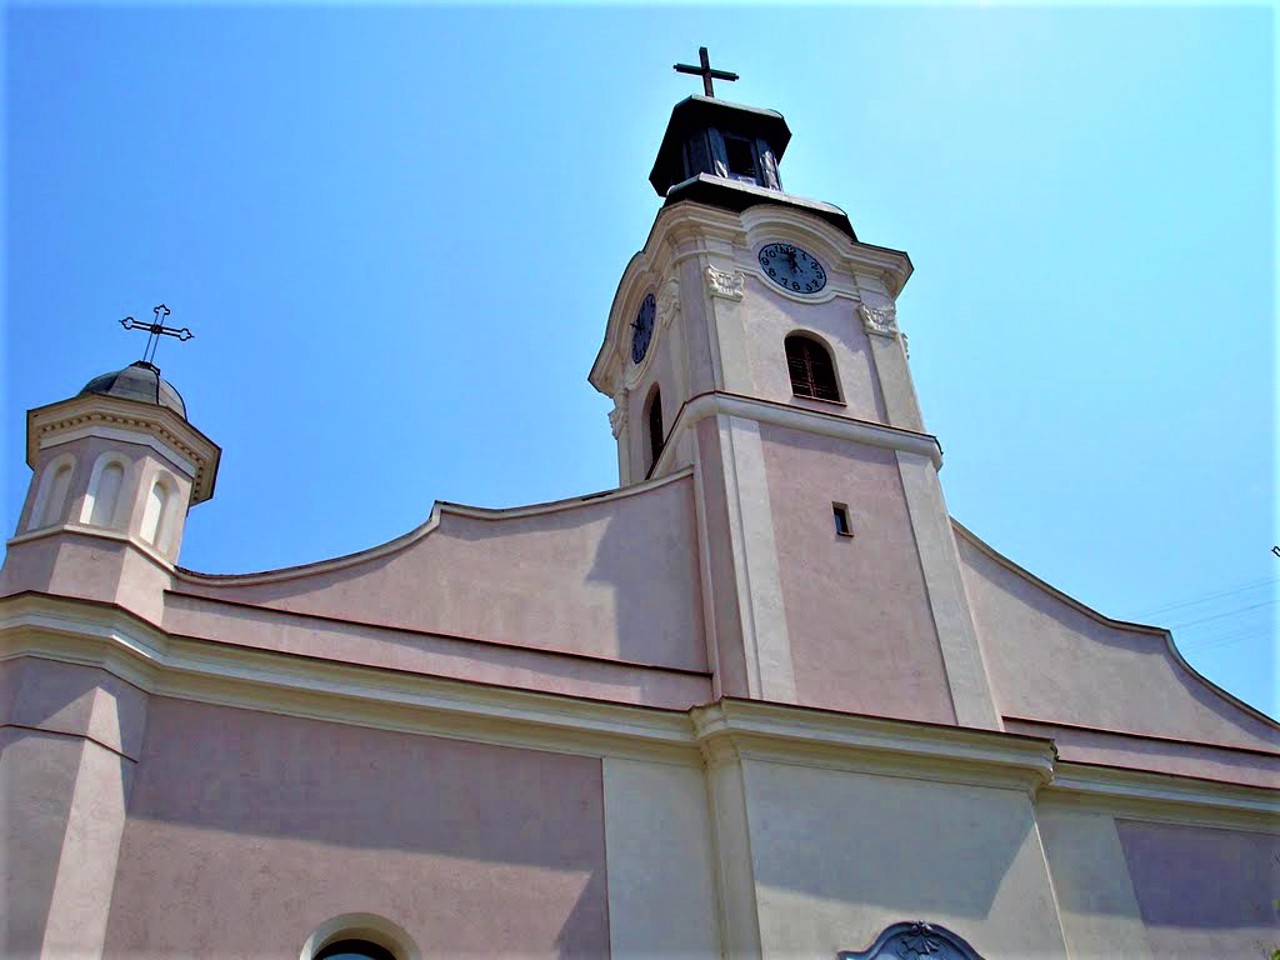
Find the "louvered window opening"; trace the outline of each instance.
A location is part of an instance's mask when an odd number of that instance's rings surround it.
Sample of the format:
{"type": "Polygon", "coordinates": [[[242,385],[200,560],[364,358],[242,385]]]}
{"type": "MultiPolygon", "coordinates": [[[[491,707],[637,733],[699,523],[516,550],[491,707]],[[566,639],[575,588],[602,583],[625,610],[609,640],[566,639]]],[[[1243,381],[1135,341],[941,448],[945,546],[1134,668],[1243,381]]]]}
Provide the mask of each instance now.
{"type": "Polygon", "coordinates": [[[801,336],[787,337],[785,348],[793,393],[798,396],[839,402],[840,397],[832,359],[825,347],[812,339],[801,336]]]}
{"type": "Polygon", "coordinates": [[[648,426],[650,449],[650,472],[656,463],[662,450],[664,441],[664,431],[660,391],[655,387],[649,403],[648,414],[648,426]]]}

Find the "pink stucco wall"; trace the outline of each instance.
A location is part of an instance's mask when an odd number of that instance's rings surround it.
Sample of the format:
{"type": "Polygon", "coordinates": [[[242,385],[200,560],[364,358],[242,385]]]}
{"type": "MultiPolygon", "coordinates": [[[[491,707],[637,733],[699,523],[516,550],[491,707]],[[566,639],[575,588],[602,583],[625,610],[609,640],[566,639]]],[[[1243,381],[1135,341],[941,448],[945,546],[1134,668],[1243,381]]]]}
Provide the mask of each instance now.
{"type": "Polygon", "coordinates": [[[595,699],[679,709],[710,701],[710,674],[631,664],[613,659],[585,657],[500,643],[379,627],[259,607],[242,606],[180,593],[170,593],[166,599],[164,628],[175,634],[223,643],[467,681],[595,699]]]}
{"type": "Polygon", "coordinates": [[[381,731],[158,698],[152,701],[147,737],[126,825],[104,956],[111,958],[209,956],[296,959],[305,939],[323,922],[342,913],[374,913],[400,926],[413,937],[424,956],[604,956],[608,946],[601,770],[598,760],[381,731]]]}
{"type": "Polygon", "coordinates": [[[756,395],[763,399],[799,405],[880,423],[888,423],[867,335],[863,329],[853,301],[842,297],[823,303],[797,303],[776,292],[750,273],[746,281],[747,294],[744,300],[742,313],[748,348],[748,359],[756,395]],[[836,367],[844,405],[794,398],[784,350],[785,337],[797,329],[818,334],[830,348],[836,367]]]}
{"type": "MultiPolygon", "coordinates": [[[[1245,710],[1177,660],[1161,632],[1113,623],[1061,598],[1006,563],[998,562],[960,530],[956,531],[965,585],[987,660],[998,708],[1004,716],[1032,722],[1043,721],[1113,732],[1280,753],[1280,730],[1262,716],[1245,710]]],[[[1198,775],[1214,776],[1212,768],[1198,775]]]]}
{"type": "Polygon", "coordinates": [[[1210,957],[1246,960],[1269,956],[1280,944],[1275,921],[1275,903],[1280,897],[1280,837],[1258,833],[1172,824],[1119,820],[1117,827],[1153,957],[1159,960],[1203,960],[1210,957]]]}
{"type": "Polygon", "coordinates": [[[763,424],[761,431],[798,700],[804,705],[945,723],[955,722],[940,651],[896,461],[889,451],[763,424]],[[847,539],[834,533],[832,501],[848,503],[856,536],[847,539]]]}
{"type": "Polygon", "coordinates": [[[1075,728],[1063,725],[1010,719],[1005,717],[1005,729],[1009,732],[1053,739],[1059,758],[1066,761],[1150,771],[1275,789],[1280,787],[1280,752],[1232,749],[1210,744],[1075,728]]]}
{"type": "Polygon", "coordinates": [[[476,518],[442,508],[439,527],[402,547],[337,569],[301,570],[270,582],[249,585],[230,578],[183,577],[181,590],[218,599],[380,625],[696,671],[706,670],[691,478],[683,478],[634,494],[567,504],[563,508],[527,516],[476,518]]]}

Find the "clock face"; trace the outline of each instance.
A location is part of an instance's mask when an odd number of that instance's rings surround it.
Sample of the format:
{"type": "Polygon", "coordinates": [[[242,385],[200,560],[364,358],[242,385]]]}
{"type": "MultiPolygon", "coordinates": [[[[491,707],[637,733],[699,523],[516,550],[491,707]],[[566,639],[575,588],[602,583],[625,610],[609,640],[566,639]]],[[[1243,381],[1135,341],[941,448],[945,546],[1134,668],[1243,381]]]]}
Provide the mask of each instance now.
{"type": "Polygon", "coordinates": [[[656,302],[653,294],[649,294],[645,298],[639,309],[632,325],[633,331],[632,348],[631,353],[633,362],[638,364],[645,356],[652,337],[656,314],[656,302]]]}
{"type": "Polygon", "coordinates": [[[768,277],[780,286],[794,293],[815,294],[826,286],[826,272],[817,259],[803,249],[789,243],[772,243],[763,247],[758,254],[758,261],[768,277]]]}

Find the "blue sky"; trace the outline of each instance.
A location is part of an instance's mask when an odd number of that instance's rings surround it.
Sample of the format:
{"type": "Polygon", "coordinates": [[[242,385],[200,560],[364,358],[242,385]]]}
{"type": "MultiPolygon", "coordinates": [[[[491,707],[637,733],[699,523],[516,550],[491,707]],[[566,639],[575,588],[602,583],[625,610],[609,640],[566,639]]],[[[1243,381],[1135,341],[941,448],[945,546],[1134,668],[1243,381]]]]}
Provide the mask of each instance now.
{"type": "Polygon", "coordinates": [[[18,7],[5,14],[5,524],[12,530],[30,474],[23,462],[24,410],[74,394],[91,376],[135,360],[145,339],[116,325],[164,300],[197,339],[161,345],[158,362],[186,396],[193,422],[225,449],[216,498],[191,514],[181,563],[219,573],[311,561],[377,544],[421,523],[436,498],[494,507],[553,499],[616,485],[616,462],[603,399],[586,382],[620,271],[645,237],[659,204],[646,178],[672,105],[699,87],[670,69],[709,45],[714,63],[743,75],[721,95],[785,113],[794,135],[781,169],[788,190],[843,206],[863,241],[908,250],[917,269],[898,306],[927,423],[947,452],[942,477],[951,513],[1004,554],[1105,614],[1173,626],[1181,650],[1206,676],[1274,713],[1276,556],[1274,270],[1274,16],[1268,8],[1158,8],[296,7],[18,7]]]}

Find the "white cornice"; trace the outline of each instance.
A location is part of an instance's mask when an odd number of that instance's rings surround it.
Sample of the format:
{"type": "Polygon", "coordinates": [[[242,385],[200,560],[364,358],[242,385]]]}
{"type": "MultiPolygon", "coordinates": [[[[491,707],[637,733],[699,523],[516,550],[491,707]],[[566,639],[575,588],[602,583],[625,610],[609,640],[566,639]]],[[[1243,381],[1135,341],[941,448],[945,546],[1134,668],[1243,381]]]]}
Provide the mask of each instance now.
{"type": "Polygon", "coordinates": [[[1246,827],[1280,835],[1280,801],[1276,790],[1123,768],[1059,761],[1052,781],[1040,795],[1044,801],[1090,807],[1123,817],[1199,823],[1206,826],[1246,827]]]}
{"type": "Polygon", "coordinates": [[[173,410],[159,405],[96,394],[87,394],[27,411],[27,463],[34,468],[39,450],[86,436],[102,436],[149,446],[192,474],[190,502],[193,506],[212,497],[221,450],[217,445],[173,410]]]}
{"type": "Polygon", "coordinates": [[[763,702],[725,699],[715,704],[690,710],[696,738],[711,764],[735,757],[951,782],[1022,789],[1032,793],[1052,779],[1056,754],[1051,740],[981,730],[835,713],[763,702]]]}
{"type": "MultiPolygon", "coordinates": [[[[740,395],[709,391],[692,398],[683,405],[672,425],[669,436],[673,437],[704,419],[720,415],[738,417],[801,431],[893,450],[900,450],[927,457],[937,469],[942,463],[941,447],[935,437],[881,424],[740,395]]],[[[677,445],[668,440],[652,472],[658,474],[667,467],[677,445]]]]}
{"type": "Polygon", "coordinates": [[[856,715],[757,701],[726,699],[682,712],[474,683],[172,635],[115,606],[38,594],[22,594],[0,600],[0,659],[32,656],[104,669],[150,694],[367,727],[580,755],[634,757],[693,766],[745,759],[1027,791],[1040,802],[1084,804],[1107,814],[1257,828],[1280,832],[1275,815],[1277,791],[1205,780],[1057,761],[1051,739],[1000,732],[856,715]]]}

